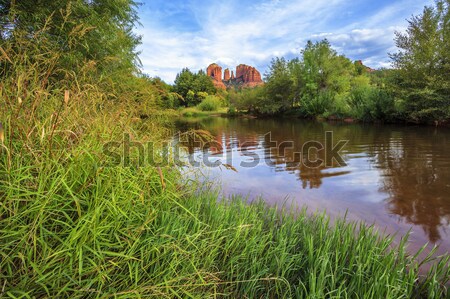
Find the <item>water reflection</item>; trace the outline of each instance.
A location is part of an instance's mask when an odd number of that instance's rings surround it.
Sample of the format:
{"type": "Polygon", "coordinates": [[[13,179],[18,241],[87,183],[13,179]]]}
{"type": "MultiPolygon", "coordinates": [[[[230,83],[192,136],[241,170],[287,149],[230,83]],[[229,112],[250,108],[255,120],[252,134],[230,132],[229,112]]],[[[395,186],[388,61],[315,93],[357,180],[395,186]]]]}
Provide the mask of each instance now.
{"type": "MultiPolygon", "coordinates": [[[[180,120],[177,124],[180,130],[191,128],[207,130],[215,137],[216,145],[209,153],[217,160],[231,164],[238,173],[216,169],[210,169],[211,177],[219,178],[224,195],[238,193],[255,197],[261,195],[271,204],[280,203],[288,198],[294,200],[297,205],[306,205],[314,209],[325,209],[332,215],[342,214],[347,211],[351,218],[364,220],[382,227],[387,227],[387,231],[405,233],[412,227],[411,241],[419,246],[427,241],[441,244],[440,252],[448,252],[450,247],[449,235],[450,217],[450,130],[446,128],[350,124],[318,122],[294,120],[268,120],[210,118],[197,121],[180,120]],[[299,154],[304,144],[311,140],[325,143],[325,131],[333,131],[335,140],[350,140],[343,150],[345,166],[335,162],[331,165],[312,168],[300,162],[304,157],[304,153],[299,154]],[[242,167],[243,163],[250,163],[256,158],[250,154],[256,155],[262,159],[257,166],[252,168],[242,167]],[[290,140],[291,146],[280,149],[273,146],[274,142],[279,144],[290,140]]],[[[188,145],[190,154],[199,154],[199,147],[188,145]]],[[[325,151],[318,151],[314,154],[316,159],[325,159],[325,151]]]]}

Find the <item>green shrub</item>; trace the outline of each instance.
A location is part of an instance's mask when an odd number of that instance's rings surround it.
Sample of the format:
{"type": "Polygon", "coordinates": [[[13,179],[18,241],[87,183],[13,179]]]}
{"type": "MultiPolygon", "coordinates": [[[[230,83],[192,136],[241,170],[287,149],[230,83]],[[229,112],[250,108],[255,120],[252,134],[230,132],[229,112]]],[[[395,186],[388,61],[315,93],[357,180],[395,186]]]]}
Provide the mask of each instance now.
{"type": "Polygon", "coordinates": [[[182,114],[184,115],[182,116],[187,117],[193,117],[194,115],[194,113],[190,111],[188,111],[182,114]]]}
{"type": "Polygon", "coordinates": [[[352,112],[352,116],[358,119],[366,121],[373,121],[377,120],[384,121],[390,121],[394,119],[396,114],[396,106],[394,97],[387,91],[380,89],[363,87],[365,88],[356,88],[350,93],[349,103],[352,112]]]}
{"type": "Polygon", "coordinates": [[[205,100],[208,96],[208,93],[206,92],[197,92],[196,95],[197,99],[201,101],[205,100]]]}
{"type": "Polygon", "coordinates": [[[230,116],[235,116],[239,113],[238,112],[235,106],[233,105],[232,105],[228,108],[227,115],[230,116]]]}
{"type": "Polygon", "coordinates": [[[246,88],[239,90],[230,90],[228,95],[229,103],[234,106],[238,110],[245,110],[250,111],[259,110],[263,110],[264,103],[265,99],[264,100],[265,94],[264,87],[260,87],[250,88],[246,88]]]}
{"type": "Polygon", "coordinates": [[[208,96],[196,107],[200,110],[203,111],[216,111],[220,108],[222,104],[220,99],[216,96],[210,96],[212,95],[208,96]]]}
{"type": "Polygon", "coordinates": [[[308,117],[313,117],[325,114],[326,112],[330,111],[333,106],[335,95],[330,92],[320,92],[317,96],[313,97],[308,96],[304,96],[301,100],[301,110],[304,115],[308,117]]]}
{"type": "Polygon", "coordinates": [[[339,118],[344,118],[349,116],[350,114],[350,107],[347,100],[347,97],[343,95],[337,95],[331,105],[332,106],[328,108],[329,110],[322,116],[326,116],[326,114],[331,115],[333,115],[339,118]]]}

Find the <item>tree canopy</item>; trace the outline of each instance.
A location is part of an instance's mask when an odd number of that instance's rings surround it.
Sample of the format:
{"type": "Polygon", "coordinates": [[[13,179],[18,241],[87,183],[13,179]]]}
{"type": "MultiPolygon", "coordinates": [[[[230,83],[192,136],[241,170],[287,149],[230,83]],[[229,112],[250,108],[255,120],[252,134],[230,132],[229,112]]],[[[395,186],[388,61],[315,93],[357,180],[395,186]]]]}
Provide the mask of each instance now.
{"type": "Polygon", "coordinates": [[[194,106],[200,103],[205,97],[205,93],[211,95],[216,92],[216,88],[215,88],[211,78],[208,76],[201,70],[197,73],[194,73],[187,68],[183,68],[181,72],[177,74],[174,84],[174,90],[177,94],[181,95],[184,100],[185,106],[194,106]]]}
{"type": "Polygon", "coordinates": [[[135,49],[141,39],[131,31],[138,21],[136,9],[138,4],[132,0],[22,0],[18,1],[10,0],[3,0],[0,5],[0,42],[9,46],[8,50],[13,53],[24,56],[25,50],[31,63],[37,59],[37,53],[54,57],[54,75],[59,75],[58,80],[69,72],[75,73],[89,65],[99,74],[110,74],[121,71],[135,71],[138,64],[137,53],[135,49]]]}
{"type": "Polygon", "coordinates": [[[417,122],[438,121],[450,118],[450,13],[450,0],[439,0],[434,7],[425,7],[423,13],[410,19],[408,28],[405,33],[397,32],[395,42],[400,51],[391,55],[394,66],[397,70],[394,79],[394,89],[398,96],[404,101],[405,111],[409,119],[417,122]]]}

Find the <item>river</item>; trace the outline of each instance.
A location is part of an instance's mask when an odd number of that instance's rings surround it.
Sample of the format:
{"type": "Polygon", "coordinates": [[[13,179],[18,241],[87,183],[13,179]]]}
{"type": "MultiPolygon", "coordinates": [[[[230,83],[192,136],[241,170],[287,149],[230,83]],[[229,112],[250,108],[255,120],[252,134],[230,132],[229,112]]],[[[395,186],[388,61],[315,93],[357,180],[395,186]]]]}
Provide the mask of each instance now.
{"type": "Polygon", "coordinates": [[[178,130],[197,129],[208,131],[214,136],[215,141],[202,148],[195,142],[188,147],[193,160],[209,162],[209,167],[203,166],[202,173],[206,174],[208,180],[213,181],[225,198],[239,193],[250,201],[261,198],[271,205],[305,207],[311,212],[324,211],[333,218],[345,216],[350,220],[363,221],[387,234],[397,234],[397,239],[410,231],[409,248],[412,252],[429,242],[430,246],[439,245],[438,254],[448,253],[450,249],[450,128],[426,126],[421,126],[334,123],[293,119],[256,119],[211,117],[199,119],[183,119],[176,122],[178,130]],[[331,151],[335,145],[341,156],[342,160],[331,151]]]}

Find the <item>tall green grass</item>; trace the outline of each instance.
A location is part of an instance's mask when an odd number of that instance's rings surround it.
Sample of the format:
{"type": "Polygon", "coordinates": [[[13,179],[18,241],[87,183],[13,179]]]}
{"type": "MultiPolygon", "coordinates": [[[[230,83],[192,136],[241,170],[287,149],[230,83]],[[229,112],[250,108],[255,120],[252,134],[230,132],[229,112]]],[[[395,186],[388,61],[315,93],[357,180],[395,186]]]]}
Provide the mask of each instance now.
{"type": "Polygon", "coordinates": [[[419,280],[417,266],[407,254],[403,243],[397,248],[391,249],[391,239],[380,239],[373,230],[362,225],[347,224],[342,220],[329,227],[328,218],[322,215],[311,217],[304,212],[296,215],[260,204],[248,205],[239,199],[218,202],[215,194],[189,192],[189,187],[180,185],[176,172],[164,170],[164,184],[156,169],[149,167],[101,167],[95,149],[79,148],[59,161],[43,156],[40,164],[35,165],[13,158],[13,167],[7,174],[2,172],[2,198],[0,227],[2,296],[10,298],[141,298],[145,297],[168,298],[213,298],[226,296],[233,298],[437,298],[445,296],[443,285],[449,274],[444,260],[426,277],[419,280]]]}
{"type": "Polygon", "coordinates": [[[167,115],[161,114],[158,120],[142,120],[134,118],[120,106],[98,111],[91,109],[82,110],[83,103],[73,103],[61,109],[56,127],[51,107],[57,108],[64,99],[49,97],[40,119],[35,119],[35,128],[26,126],[30,114],[18,111],[19,105],[6,112],[5,148],[1,156],[0,181],[0,272],[1,298],[215,298],[219,297],[240,298],[438,298],[446,296],[445,284],[449,277],[448,256],[424,277],[418,276],[418,264],[406,252],[404,243],[394,248],[391,239],[381,238],[370,228],[341,220],[331,226],[325,215],[308,216],[305,211],[297,214],[292,211],[269,208],[262,203],[247,205],[240,197],[219,202],[216,194],[197,188],[196,182],[185,182],[174,167],[160,168],[131,163],[130,167],[108,167],[108,159],[102,152],[102,142],[119,138],[124,130],[136,140],[162,140],[170,130],[164,128],[167,115]]]}
{"type": "Polygon", "coordinates": [[[309,217],[305,212],[298,214],[266,207],[263,203],[248,205],[239,198],[221,202],[213,192],[198,189],[196,183],[184,180],[175,167],[160,168],[132,163],[127,167],[111,167],[102,151],[102,145],[108,140],[121,140],[124,131],[135,141],[156,141],[169,137],[170,112],[160,113],[155,119],[141,120],[131,104],[85,104],[74,97],[66,104],[63,97],[49,96],[39,106],[33,116],[22,107],[33,103],[18,102],[1,111],[5,133],[0,162],[0,297],[11,298],[215,298],[219,297],[240,298],[439,298],[447,296],[445,286],[449,276],[447,256],[424,277],[418,277],[418,263],[406,253],[404,243],[393,248],[391,239],[380,238],[371,228],[356,224],[347,224],[342,220],[330,226],[326,216],[309,217]]]}

